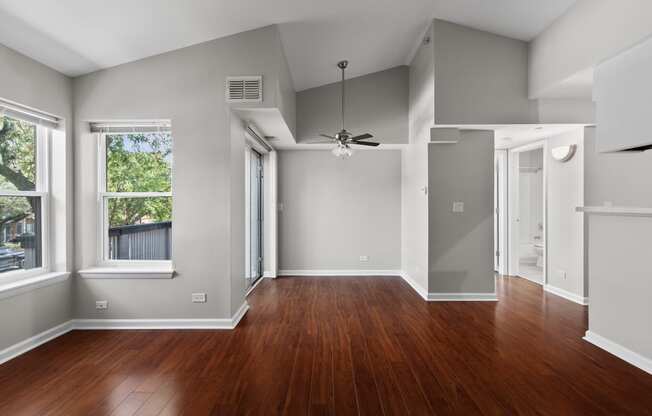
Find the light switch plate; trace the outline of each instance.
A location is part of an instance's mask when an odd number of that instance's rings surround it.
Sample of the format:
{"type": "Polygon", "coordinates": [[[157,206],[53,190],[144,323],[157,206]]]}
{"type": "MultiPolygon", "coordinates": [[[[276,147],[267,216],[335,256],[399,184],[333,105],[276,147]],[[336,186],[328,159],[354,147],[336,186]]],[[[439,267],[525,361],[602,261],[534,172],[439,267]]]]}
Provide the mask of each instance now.
{"type": "Polygon", "coordinates": [[[206,303],[206,302],[207,296],[206,298],[206,293],[192,293],[191,298],[193,303],[206,303]]]}
{"type": "Polygon", "coordinates": [[[104,310],[108,309],[108,301],[106,300],[95,301],[96,306],[96,310],[104,310]]]}
{"type": "Polygon", "coordinates": [[[454,201],[452,207],[452,212],[456,213],[460,213],[464,212],[464,202],[456,201],[454,201]]]}

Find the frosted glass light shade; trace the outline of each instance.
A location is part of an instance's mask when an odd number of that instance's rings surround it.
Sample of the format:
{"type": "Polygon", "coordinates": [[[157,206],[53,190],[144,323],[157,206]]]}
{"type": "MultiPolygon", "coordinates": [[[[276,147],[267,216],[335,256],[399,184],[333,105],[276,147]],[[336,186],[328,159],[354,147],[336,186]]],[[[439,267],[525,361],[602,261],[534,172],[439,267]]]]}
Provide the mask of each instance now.
{"type": "Polygon", "coordinates": [[[556,160],[560,162],[566,162],[570,160],[574,155],[577,147],[574,143],[573,145],[569,145],[559,146],[551,149],[552,157],[556,160]]]}

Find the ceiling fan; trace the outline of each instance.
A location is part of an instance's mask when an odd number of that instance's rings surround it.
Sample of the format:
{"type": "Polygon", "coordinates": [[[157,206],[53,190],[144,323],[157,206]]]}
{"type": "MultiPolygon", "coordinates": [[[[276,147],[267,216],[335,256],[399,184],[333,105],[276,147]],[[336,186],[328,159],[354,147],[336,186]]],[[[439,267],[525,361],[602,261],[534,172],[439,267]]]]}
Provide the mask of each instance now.
{"type": "Polygon", "coordinates": [[[354,135],[345,129],[344,125],[345,107],[345,70],[348,65],[348,61],[344,60],[337,63],[337,65],[341,72],[341,130],[333,135],[321,134],[319,135],[328,139],[311,143],[333,143],[338,146],[332,151],[334,155],[339,157],[350,156],[354,153],[350,145],[370,146],[375,147],[379,145],[379,143],[365,140],[372,138],[374,135],[367,133],[358,135],[354,135]]]}

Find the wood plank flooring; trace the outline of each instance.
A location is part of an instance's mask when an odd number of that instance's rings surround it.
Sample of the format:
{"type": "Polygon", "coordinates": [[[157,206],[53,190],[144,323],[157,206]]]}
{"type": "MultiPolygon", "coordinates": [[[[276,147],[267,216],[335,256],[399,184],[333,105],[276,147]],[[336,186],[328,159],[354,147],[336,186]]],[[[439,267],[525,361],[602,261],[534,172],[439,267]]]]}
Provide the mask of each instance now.
{"type": "Polygon", "coordinates": [[[0,415],[276,415],[516,415],[652,415],[652,377],[582,340],[587,324],[587,309],[542,291],[541,287],[519,278],[498,278],[499,302],[423,302],[402,279],[392,277],[310,278],[265,279],[248,298],[252,308],[234,331],[73,331],[0,366],[0,415]]]}

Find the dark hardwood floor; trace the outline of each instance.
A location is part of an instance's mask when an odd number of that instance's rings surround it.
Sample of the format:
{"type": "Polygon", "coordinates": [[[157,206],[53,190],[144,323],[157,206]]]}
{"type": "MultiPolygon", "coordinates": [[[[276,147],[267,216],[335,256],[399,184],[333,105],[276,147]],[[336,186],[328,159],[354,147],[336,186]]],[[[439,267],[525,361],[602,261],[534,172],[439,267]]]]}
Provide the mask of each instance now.
{"type": "Polygon", "coordinates": [[[587,324],[587,309],[542,291],[541,287],[519,278],[499,278],[499,302],[424,302],[400,278],[309,278],[265,279],[249,297],[250,311],[234,331],[74,331],[0,366],[0,415],[195,415],[288,414],[433,415],[437,414],[488,415],[537,414],[542,415],[652,415],[652,377],[582,340],[587,324]]]}

